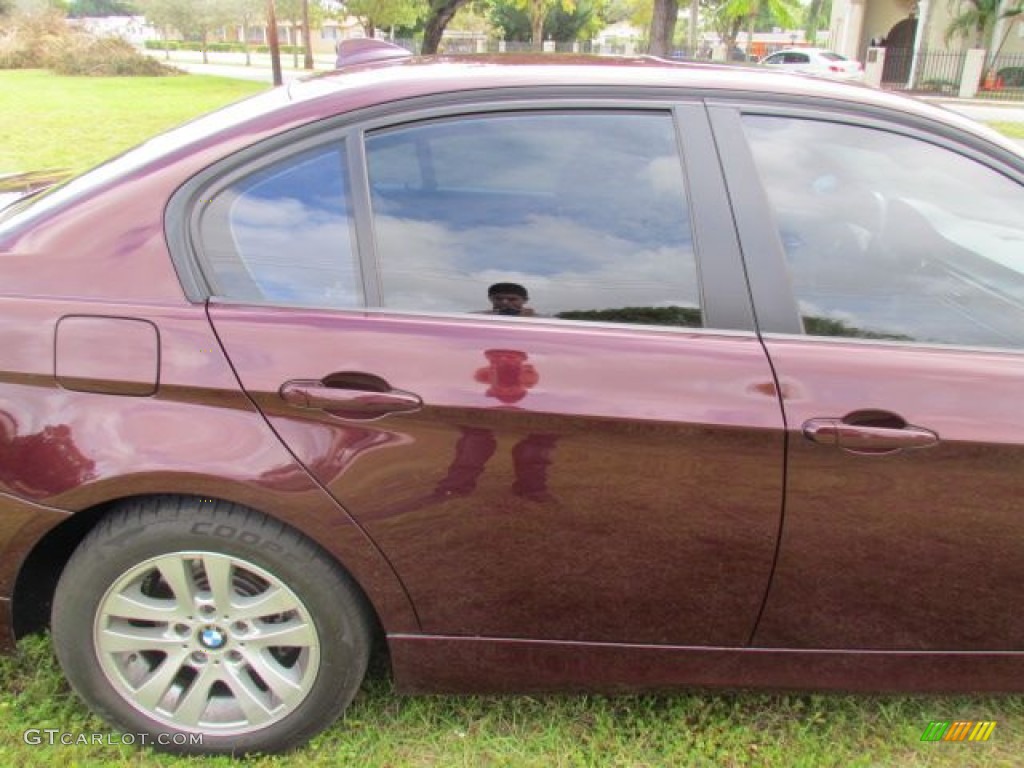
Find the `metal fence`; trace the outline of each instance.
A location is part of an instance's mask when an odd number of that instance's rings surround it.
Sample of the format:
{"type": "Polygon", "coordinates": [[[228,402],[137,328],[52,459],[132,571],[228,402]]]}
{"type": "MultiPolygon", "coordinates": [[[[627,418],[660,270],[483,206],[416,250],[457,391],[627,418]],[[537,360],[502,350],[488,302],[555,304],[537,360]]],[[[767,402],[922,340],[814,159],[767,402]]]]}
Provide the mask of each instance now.
{"type": "MultiPolygon", "coordinates": [[[[921,50],[915,55],[911,49],[886,48],[882,79],[882,88],[924,94],[934,94],[955,96],[959,94],[967,55],[965,51],[921,50]]],[[[982,99],[1024,101],[1024,54],[999,55],[984,69],[976,97],[982,99]]]]}
{"type": "Polygon", "coordinates": [[[1024,53],[998,55],[997,56],[983,81],[977,97],[998,100],[1024,101],[1024,53]]]}

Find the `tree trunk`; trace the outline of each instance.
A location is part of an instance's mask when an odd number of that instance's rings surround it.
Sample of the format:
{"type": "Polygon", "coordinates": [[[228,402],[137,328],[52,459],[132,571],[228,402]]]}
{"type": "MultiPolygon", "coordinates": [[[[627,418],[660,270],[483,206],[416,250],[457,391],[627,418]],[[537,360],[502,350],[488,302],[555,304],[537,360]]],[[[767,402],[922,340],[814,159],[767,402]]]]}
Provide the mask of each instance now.
{"type": "Polygon", "coordinates": [[[697,58],[699,43],[699,0],[691,0],[689,33],[688,40],[689,53],[691,58],[697,58]]]}
{"type": "Polygon", "coordinates": [[[652,56],[667,57],[671,51],[678,11],[678,0],[654,0],[654,4],[650,30],[649,52],[652,56]]]}
{"type": "Polygon", "coordinates": [[[531,27],[531,37],[533,45],[540,51],[543,47],[543,29],[545,18],[545,5],[543,0],[530,0],[529,12],[531,27]]]}
{"type": "Polygon", "coordinates": [[[304,52],[304,69],[309,70],[314,70],[314,62],[312,49],[310,19],[309,6],[309,0],[302,0],[302,13],[303,21],[302,21],[304,52]]]}
{"type": "Polygon", "coordinates": [[[469,0],[431,0],[429,13],[425,22],[423,42],[421,49],[422,54],[436,54],[445,28],[460,7],[466,4],[469,0]]]}
{"type": "Polygon", "coordinates": [[[280,58],[280,49],[274,0],[268,0],[267,5],[268,41],[270,50],[273,80],[274,86],[279,86],[283,84],[283,81],[280,58]]]}

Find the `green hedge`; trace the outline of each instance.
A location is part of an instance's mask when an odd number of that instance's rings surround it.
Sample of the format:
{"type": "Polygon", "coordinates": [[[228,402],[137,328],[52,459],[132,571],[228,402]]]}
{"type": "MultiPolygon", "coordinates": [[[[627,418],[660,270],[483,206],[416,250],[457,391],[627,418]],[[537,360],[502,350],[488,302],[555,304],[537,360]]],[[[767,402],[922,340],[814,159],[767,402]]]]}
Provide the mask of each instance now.
{"type": "Polygon", "coordinates": [[[1005,87],[1020,87],[1024,86],[1024,67],[1007,67],[998,71],[998,77],[1001,78],[1005,87]]]}

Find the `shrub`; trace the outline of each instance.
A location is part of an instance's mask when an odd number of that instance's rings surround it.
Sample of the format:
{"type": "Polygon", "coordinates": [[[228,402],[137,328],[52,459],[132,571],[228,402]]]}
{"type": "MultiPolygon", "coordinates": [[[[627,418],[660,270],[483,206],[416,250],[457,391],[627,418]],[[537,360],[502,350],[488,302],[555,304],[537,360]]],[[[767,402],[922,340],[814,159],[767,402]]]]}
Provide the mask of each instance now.
{"type": "Polygon", "coordinates": [[[998,71],[998,75],[1005,87],[1024,87],[1024,67],[1006,67],[998,71]]]}
{"type": "Polygon", "coordinates": [[[17,14],[3,19],[0,23],[0,69],[26,68],[51,69],[62,75],[147,75],[180,74],[179,70],[171,68],[137,51],[132,45],[120,38],[99,38],[81,29],[69,25],[61,14],[54,12],[17,14]]]}
{"type": "Polygon", "coordinates": [[[23,68],[47,68],[50,51],[58,48],[75,33],[66,23],[62,16],[54,12],[34,14],[17,14],[0,19],[0,68],[8,69],[23,68]]]}
{"type": "Polygon", "coordinates": [[[169,67],[157,60],[139,53],[131,44],[120,38],[98,38],[86,35],[79,35],[72,39],[65,48],[52,54],[49,68],[62,75],[105,76],[157,76],[169,74],[183,74],[180,70],[169,67]]]}

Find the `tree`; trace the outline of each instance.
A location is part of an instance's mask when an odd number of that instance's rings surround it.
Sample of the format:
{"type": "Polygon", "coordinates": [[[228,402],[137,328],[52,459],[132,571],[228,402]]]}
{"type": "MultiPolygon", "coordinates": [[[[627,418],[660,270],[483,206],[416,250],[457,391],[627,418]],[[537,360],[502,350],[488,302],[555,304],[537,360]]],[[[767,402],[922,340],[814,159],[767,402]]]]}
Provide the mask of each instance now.
{"type": "Polygon", "coordinates": [[[471,0],[429,0],[430,6],[425,21],[423,42],[421,48],[422,54],[432,54],[437,53],[444,30],[459,8],[467,4],[471,0]]]}
{"type": "Polygon", "coordinates": [[[678,0],[654,0],[649,36],[649,53],[654,56],[666,57],[673,49],[673,41],[678,12],[678,0]]]}
{"type": "Polygon", "coordinates": [[[210,33],[231,24],[234,19],[234,8],[232,0],[135,0],[150,22],[157,26],[174,29],[187,39],[197,40],[202,44],[203,63],[208,63],[207,47],[210,33]]]}
{"type": "Polygon", "coordinates": [[[513,0],[513,5],[526,11],[530,20],[531,32],[531,39],[534,45],[541,45],[543,41],[543,33],[544,23],[548,13],[557,7],[561,7],[564,11],[571,11],[575,6],[575,0],[513,0]]]}
{"type": "Polygon", "coordinates": [[[271,59],[273,84],[275,87],[283,84],[283,78],[280,60],[280,50],[275,0],[267,0],[267,15],[268,37],[271,59]]]}
{"type": "MultiPolygon", "coordinates": [[[[608,23],[603,14],[604,3],[599,0],[578,0],[572,10],[563,10],[559,4],[552,8],[545,19],[544,26],[546,37],[562,42],[590,39],[608,23]]],[[[532,39],[532,27],[530,19],[524,8],[513,0],[494,0],[491,4],[489,19],[492,25],[500,30],[502,35],[506,40],[527,41],[532,39]]]]}
{"type": "MultiPolygon", "coordinates": [[[[796,19],[800,12],[799,0],[727,0],[722,10],[725,17],[739,20],[741,23],[745,22],[747,34],[747,54],[749,55],[754,32],[759,18],[766,18],[781,27],[791,29],[796,26],[796,19]]],[[[730,49],[735,41],[735,34],[731,40],[730,49]]]]}
{"type": "MultiPolygon", "coordinates": [[[[966,4],[962,5],[958,1],[959,13],[949,23],[945,32],[945,41],[947,45],[953,37],[967,38],[973,34],[973,48],[984,48],[989,46],[993,30],[1001,14],[1002,0],[966,0],[966,4]]],[[[951,10],[954,3],[950,2],[951,10]]]]}
{"type": "Polygon", "coordinates": [[[422,0],[350,0],[347,5],[348,12],[359,19],[368,37],[375,37],[377,29],[393,27],[410,27],[416,25],[423,17],[428,10],[422,0]]]}
{"type": "Polygon", "coordinates": [[[805,38],[813,44],[816,40],[818,31],[824,28],[827,28],[831,14],[832,0],[811,0],[805,9],[804,24],[805,38]]]}
{"type": "Polygon", "coordinates": [[[242,31],[240,41],[244,49],[247,66],[251,66],[251,52],[249,46],[248,32],[250,28],[265,21],[267,13],[267,8],[265,0],[231,0],[232,18],[240,26],[242,31]]]}

